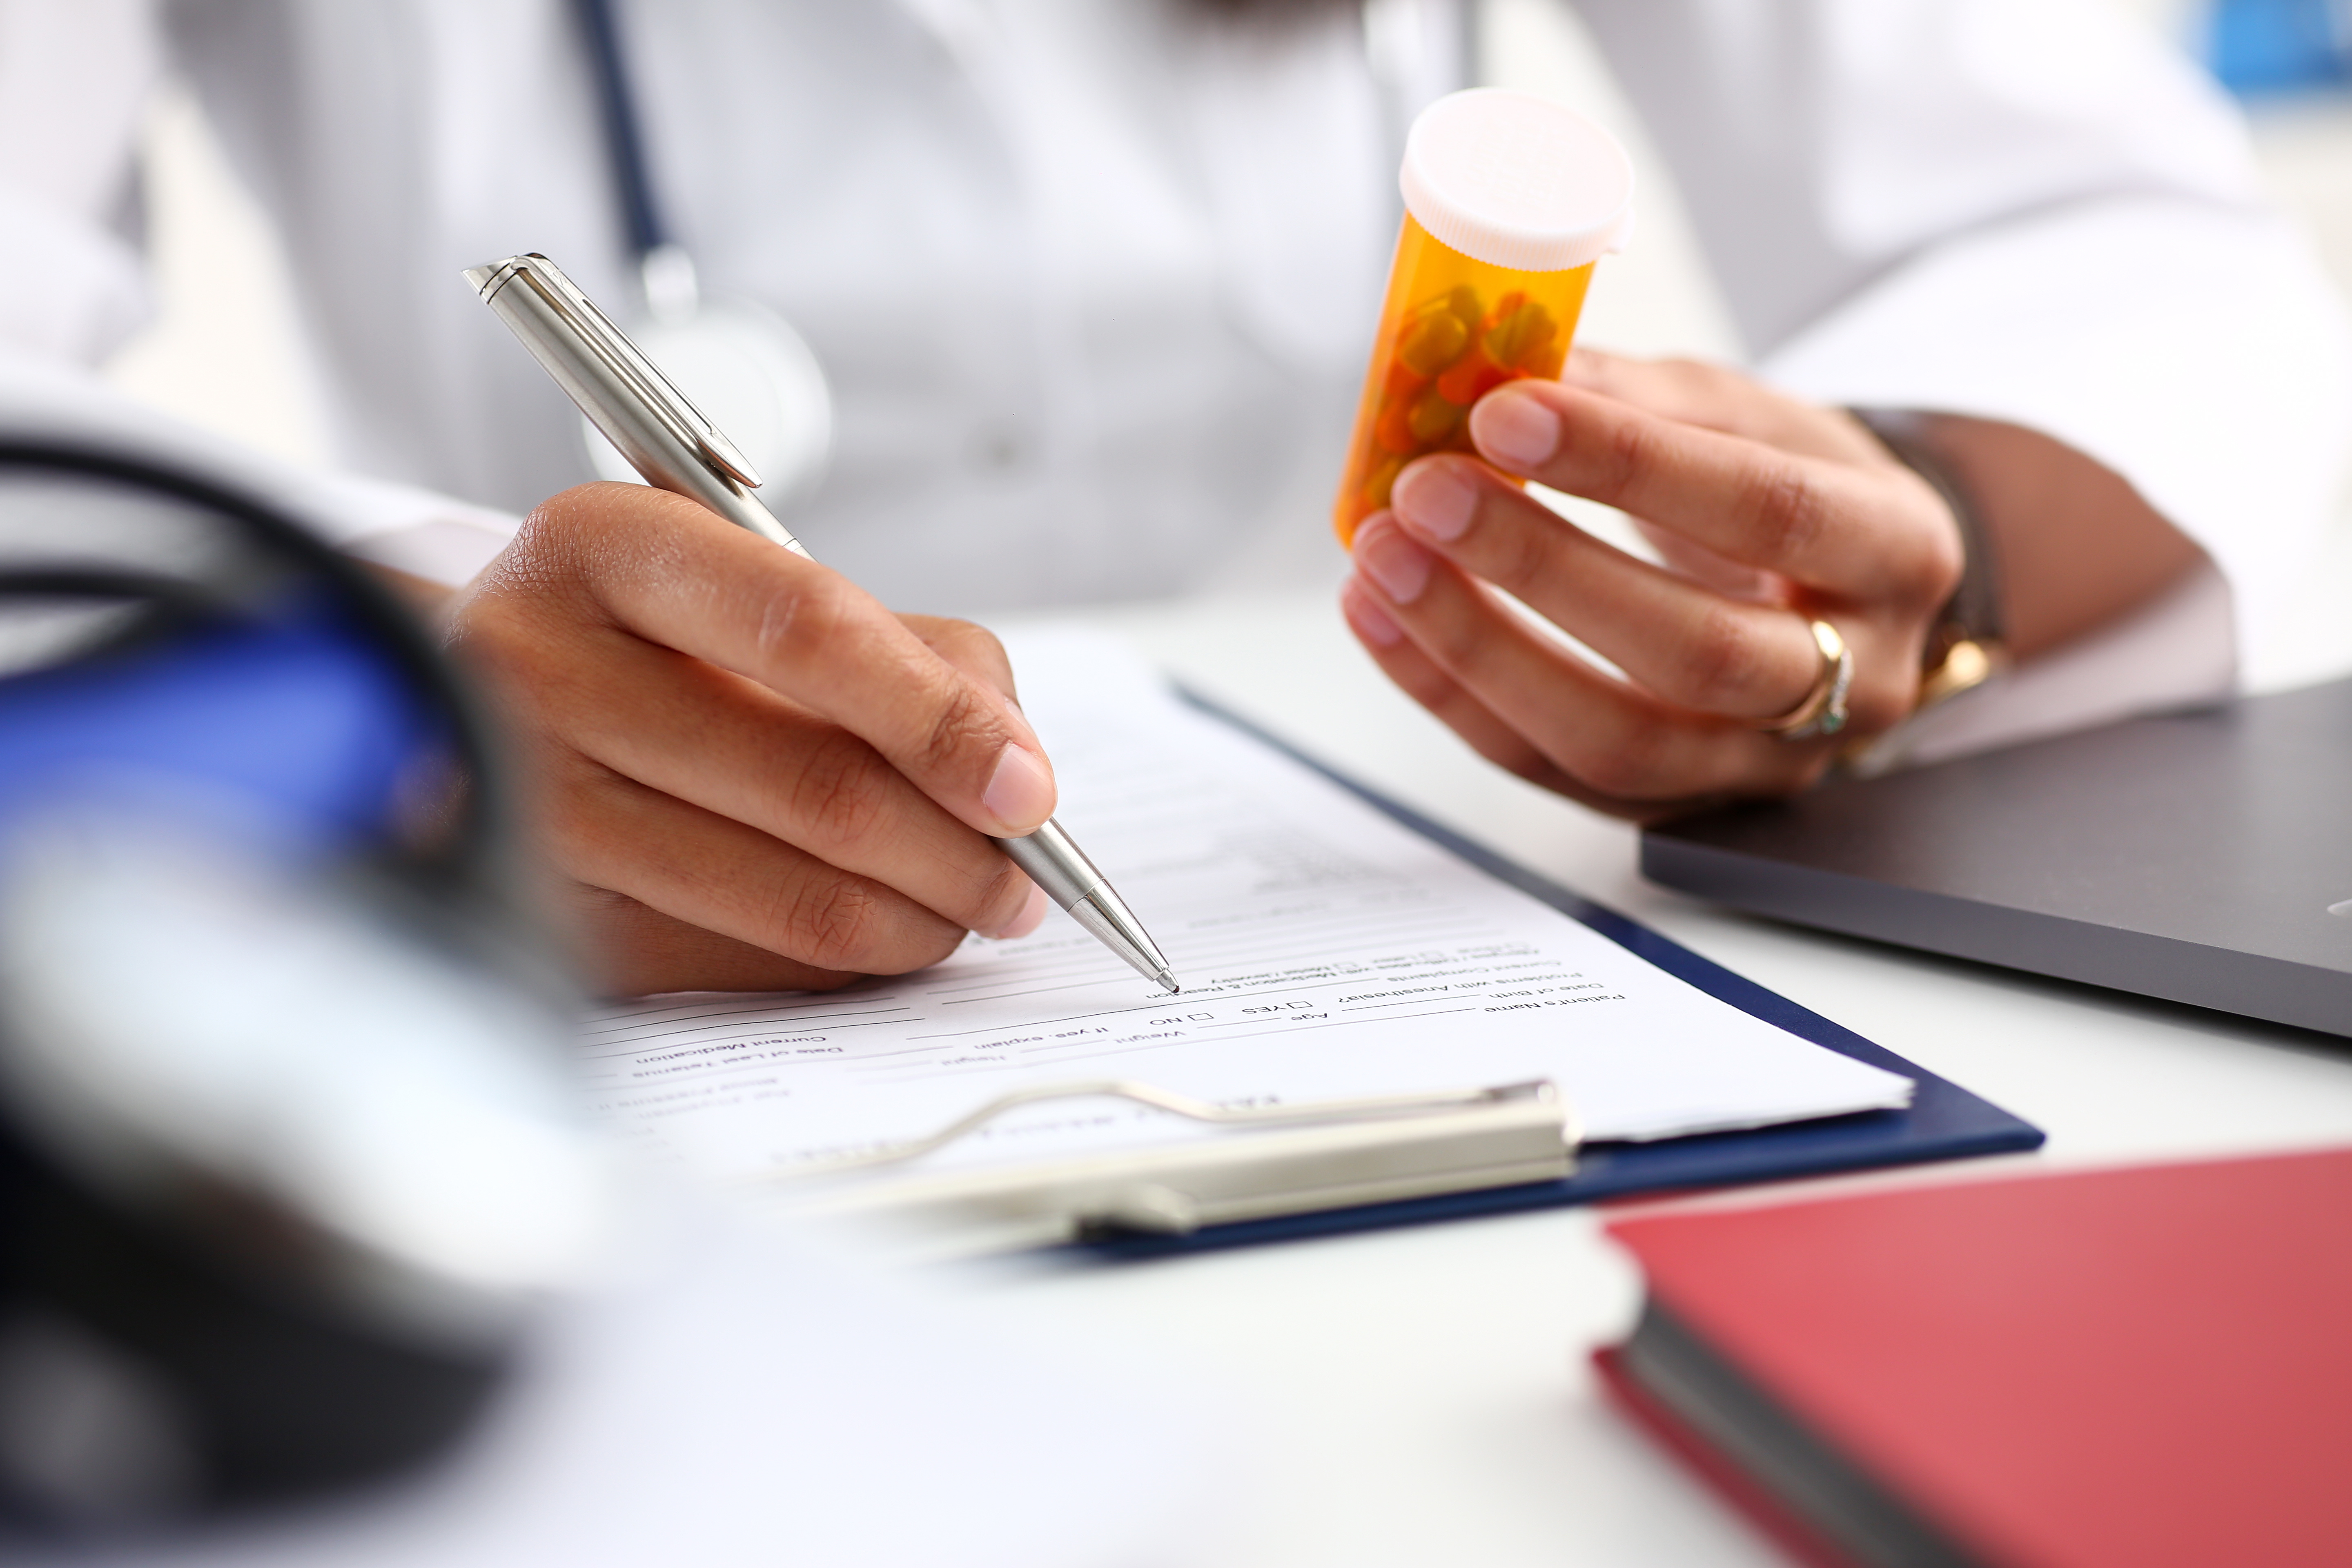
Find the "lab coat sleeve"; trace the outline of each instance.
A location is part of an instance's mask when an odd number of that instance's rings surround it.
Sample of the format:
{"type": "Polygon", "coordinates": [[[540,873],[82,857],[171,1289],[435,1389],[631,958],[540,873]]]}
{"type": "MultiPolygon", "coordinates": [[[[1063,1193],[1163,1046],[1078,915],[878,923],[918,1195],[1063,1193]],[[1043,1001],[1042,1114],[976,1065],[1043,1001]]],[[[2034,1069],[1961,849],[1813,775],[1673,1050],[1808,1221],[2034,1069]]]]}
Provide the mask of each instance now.
{"type": "Polygon", "coordinates": [[[515,526],[512,518],[425,491],[281,462],[161,415],[108,389],[97,372],[147,321],[152,310],[142,249],[137,148],[143,113],[163,65],[163,38],[152,0],[0,0],[0,430],[16,437],[121,450],[190,469],[277,503],[352,552],[440,582],[461,584],[501,548],[515,526]]]}
{"type": "Polygon", "coordinates": [[[2306,243],[2266,205],[2242,120],[2205,77],[2161,40],[2094,0],[1585,0],[1580,10],[1675,168],[1704,245],[1761,374],[1819,401],[1950,412],[2012,422],[2050,434],[2108,466],[2205,549],[2228,583],[2242,650],[2257,664],[2276,608],[2320,547],[2352,452],[2352,327],[2306,243]]]}

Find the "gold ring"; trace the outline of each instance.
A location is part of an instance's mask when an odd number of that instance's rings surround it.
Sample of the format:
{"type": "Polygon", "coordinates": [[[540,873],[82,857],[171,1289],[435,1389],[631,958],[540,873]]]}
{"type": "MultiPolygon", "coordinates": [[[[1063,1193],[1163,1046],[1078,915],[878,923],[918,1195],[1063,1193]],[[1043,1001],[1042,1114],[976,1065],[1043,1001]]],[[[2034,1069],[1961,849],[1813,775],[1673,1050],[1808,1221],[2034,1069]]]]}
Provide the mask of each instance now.
{"type": "Polygon", "coordinates": [[[1843,728],[1848,719],[1847,702],[1853,676],[1854,661],[1852,649],[1835,626],[1822,619],[1810,619],[1808,627],[1820,657],[1820,668],[1815,683],[1797,707],[1780,718],[1755,722],[1755,728],[1784,740],[1794,741],[1836,733],[1843,728]]]}

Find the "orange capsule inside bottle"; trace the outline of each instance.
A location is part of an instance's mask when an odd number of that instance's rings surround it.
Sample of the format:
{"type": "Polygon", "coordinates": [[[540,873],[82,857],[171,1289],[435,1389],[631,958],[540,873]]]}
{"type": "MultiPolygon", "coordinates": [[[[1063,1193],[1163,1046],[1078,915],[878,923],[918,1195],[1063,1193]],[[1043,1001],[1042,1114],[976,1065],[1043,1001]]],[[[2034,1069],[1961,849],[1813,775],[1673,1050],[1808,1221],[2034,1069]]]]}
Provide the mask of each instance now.
{"type": "Polygon", "coordinates": [[[1570,110],[1528,94],[1478,89],[1438,100],[1415,121],[1402,177],[1407,205],[1335,510],[1336,531],[1347,544],[1364,518],[1388,506],[1393,482],[1407,462],[1437,451],[1471,452],[1468,412],[1486,394],[1513,379],[1558,377],[1570,346],[1598,255],[1620,243],[1630,221],[1631,170],[1612,139],[1570,110]]]}

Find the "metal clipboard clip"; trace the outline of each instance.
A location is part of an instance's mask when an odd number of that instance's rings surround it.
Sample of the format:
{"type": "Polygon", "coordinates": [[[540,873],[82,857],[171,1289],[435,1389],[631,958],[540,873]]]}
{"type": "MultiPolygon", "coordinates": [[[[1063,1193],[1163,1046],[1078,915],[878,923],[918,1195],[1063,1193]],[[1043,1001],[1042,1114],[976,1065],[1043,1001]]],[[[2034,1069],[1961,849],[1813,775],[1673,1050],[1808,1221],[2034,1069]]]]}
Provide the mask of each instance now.
{"type": "Polygon", "coordinates": [[[924,1138],[794,1169],[762,1180],[796,1215],[875,1222],[963,1238],[965,1250],[995,1250],[1052,1245],[1118,1230],[1181,1236],[1208,1226],[1565,1178],[1573,1171],[1580,1131],[1568,1101],[1549,1080],[1443,1092],[1322,1101],[1295,1106],[1226,1108],[1129,1079],[1045,1085],[1003,1095],[924,1138]],[[1122,1098],[1195,1121],[1234,1130],[1233,1135],[1026,1164],[898,1176],[877,1174],[951,1144],[1008,1111],[1042,1101],[1093,1097],[1122,1098]]]}

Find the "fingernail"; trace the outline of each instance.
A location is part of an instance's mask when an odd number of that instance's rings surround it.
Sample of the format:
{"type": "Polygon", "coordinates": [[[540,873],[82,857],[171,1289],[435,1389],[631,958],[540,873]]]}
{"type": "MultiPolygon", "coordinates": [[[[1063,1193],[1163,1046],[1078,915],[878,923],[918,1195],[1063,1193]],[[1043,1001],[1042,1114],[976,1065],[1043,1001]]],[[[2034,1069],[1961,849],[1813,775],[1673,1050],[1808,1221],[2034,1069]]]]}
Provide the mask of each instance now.
{"type": "Polygon", "coordinates": [[[1478,500],[1474,487],[1444,463],[1423,463],[1406,469],[1392,488],[1392,507],[1397,516],[1417,532],[1443,542],[1458,539],[1470,524],[1478,500]]]}
{"type": "Polygon", "coordinates": [[[1005,745],[982,797],[982,807],[1004,828],[1007,836],[1022,836],[1033,831],[1050,816],[1055,804],[1055,788],[1051,774],[1041,759],[1017,744],[1005,745]]]}
{"type": "Polygon", "coordinates": [[[1560,425],[1555,413],[1530,395],[1506,390],[1486,397],[1473,411],[1471,418],[1472,436],[1481,451],[1508,466],[1521,469],[1531,468],[1551,458],[1560,443],[1560,425]]]}
{"type": "Polygon", "coordinates": [[[1012,940],[1024,937],[1035,931],[1045,921],[1049,902],[1042,889],[1032,884],[1022,909],[1012,920],[997,931],[982,934],[999,940],[1012,940]]]}
{"type": "Polygon", "coordinates": [[[1341,593],[1342,616],[1360,637],[1378,647],[1391,647],[1403,639],[1404,633],[1393,619],[1387,615],[1357,579],[1351,576],[1343,585],[1341,593]]]}
{"type": "Polygon", "coordinates": [[[1379,585],[1391,604],[1412,604],[1425,589],[1433,559],[1430,553],[1393,526],[1360,531],[1354,558],[1360,570],[1379,585]]]}

